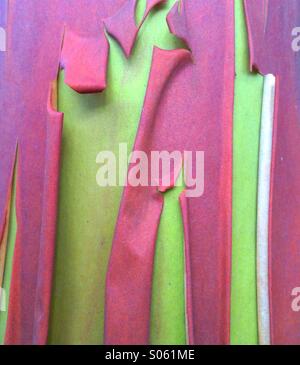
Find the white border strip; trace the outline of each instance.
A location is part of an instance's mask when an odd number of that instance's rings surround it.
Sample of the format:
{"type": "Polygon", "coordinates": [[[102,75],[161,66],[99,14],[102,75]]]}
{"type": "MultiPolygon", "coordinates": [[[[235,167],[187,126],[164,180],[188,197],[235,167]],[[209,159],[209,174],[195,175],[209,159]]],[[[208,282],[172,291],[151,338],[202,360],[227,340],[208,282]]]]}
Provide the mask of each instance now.
{"type": "Polygon", "coordinates": [[[0,287],[0,312],[6,312],[6,293],[5,289],[0,287]]]}
{"type": "Polygon", "coordinates": [[[271,344],[270,325],[269,287],[269,275],[268,262],[269,247],[268,243],[269,223],[269,210],[270,196],[271,174],[273,129],[275,102],[275,95],[276,79],[274,75],[269,74],[264,77],[264,86],[261,125],[259,164],[258,189],[257,224],[257,284],[258,314],[259,342],[262,346],[271,344]]]}

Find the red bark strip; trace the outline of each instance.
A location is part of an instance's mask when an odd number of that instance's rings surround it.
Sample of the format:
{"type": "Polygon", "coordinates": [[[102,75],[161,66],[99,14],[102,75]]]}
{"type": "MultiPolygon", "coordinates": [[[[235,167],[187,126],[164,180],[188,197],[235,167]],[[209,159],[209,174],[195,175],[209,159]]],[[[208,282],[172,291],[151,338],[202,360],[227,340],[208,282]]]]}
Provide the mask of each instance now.
{"type": "Polygon", "coordinates": [[[50,87],[49,97],[47,110],[48,110],[47,138],[45,162],[45,171],[43,195],[43,205],[41,229],[40,243],[39,262],[37,278],[37,285],[35,302],[33,340],[34,344],[42,345],[47,342],[48,332],[48,324],[51,300],[52,281],[52,277],[54,265],[55,243],[56,235],[57,209],[59,186],[60,154],[62,141],[63,114],[56,111],[57,108],[56,99],[56,80],[50,87]]]}
{"type": "MultiPolygon", "coordinates": [[[[149,340],[150,314],[153,262],[156,238],[163,205],[163,196],[156,187],[135,187],[127,186],[124,191],[119,214],[107,276],[106,299],[105,344],[147,344],[149,340]]],[[[180,65],[190,60],[190,53],[185,50],[166,51],[154,48],[153,58],[148,87],[136,142],[134,150],[146,152],[149,156],[152,143],[156,140],[152,137],[158,125],[156,125],[158,108],[163,105],[162,98],[167,90],[171,89],[170,85],[177,72],[180,65]]]]}

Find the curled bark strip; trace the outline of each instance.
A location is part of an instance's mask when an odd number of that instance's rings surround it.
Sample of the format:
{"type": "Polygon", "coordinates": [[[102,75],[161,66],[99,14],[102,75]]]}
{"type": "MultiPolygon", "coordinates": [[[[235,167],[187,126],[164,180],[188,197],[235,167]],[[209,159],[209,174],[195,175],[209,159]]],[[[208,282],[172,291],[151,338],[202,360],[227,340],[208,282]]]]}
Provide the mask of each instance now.
{"type": "Polygon", "coordinates": [[[102,92],[106,87],[107,69],[109,50],[109,44],[102,28],[97,37],[86,37],[76,34],[67,28],[66,29],[64,35],[61,58],[61,68],[65,70],[65,83],[71,87],[74,90],[80,93],[91,93],[102,92]]]}

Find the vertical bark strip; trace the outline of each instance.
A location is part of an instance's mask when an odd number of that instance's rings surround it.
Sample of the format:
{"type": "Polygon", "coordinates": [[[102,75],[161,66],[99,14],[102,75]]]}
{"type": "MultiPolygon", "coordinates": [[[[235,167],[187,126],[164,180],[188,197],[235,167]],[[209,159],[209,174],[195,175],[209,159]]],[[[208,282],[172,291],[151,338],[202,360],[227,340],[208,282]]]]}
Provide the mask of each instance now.
{"type": "Polygon", "coordinates": [[[56,80],[50,87],[48,106],[47,145],[46,143],[45,170],[45,175],[43,193],[43,207],[41,229],[40,246],[35,304],[34,315],[33,344],[42,345],[47,342],[48,334],[48,325],[50,309],[52,285],[52,278],[54,265],[56,232],[57,210],[59,184],[60,156],[62,139],[63,117],[62,113],[57,112],[56,91],[56,80]]]}
{"type": "Polygon", "coordinates": [[[270,319],[270,336],[272,344],[300,344],[300,318],[299,313],[293,310],[293,289],[299,287],[300,267],[300,198],[300,157],[299,153],[300,135],[300,119],[299,114],[300,104],[299,79],[300,53],[292,47],[294,39],[292,31],[300,24],[300,3],[296,0],[281,1],[277,0],[262,1],[256,0],[245,0],[245,6],[249,37],[249,44],[251,52],[250,63],[251,68],[258,70],[262,75],[272,74],[276,76],[276,99],[275,106],[271,177],[268,237],[269,259],[269,283],[270,319]]]}

